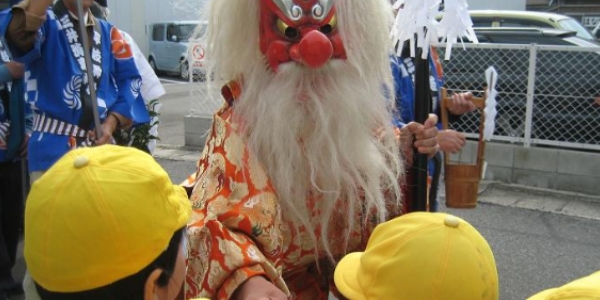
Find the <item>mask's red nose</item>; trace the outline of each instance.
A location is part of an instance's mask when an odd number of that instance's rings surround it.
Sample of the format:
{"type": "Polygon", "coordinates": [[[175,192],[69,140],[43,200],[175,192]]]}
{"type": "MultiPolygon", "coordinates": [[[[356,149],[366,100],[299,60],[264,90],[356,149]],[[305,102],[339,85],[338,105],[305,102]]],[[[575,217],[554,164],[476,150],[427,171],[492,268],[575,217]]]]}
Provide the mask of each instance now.
{"type": "Polygon", "coordinates": [[[313,30],[306,34],[302,39],[299,44],[293,45],[290,50],[290,54],[291,58],[308,66],[308,67],[316,69],[321,67],[329,61],[333,54],[333,45],[327,36],[317,30],[313,30]]]}

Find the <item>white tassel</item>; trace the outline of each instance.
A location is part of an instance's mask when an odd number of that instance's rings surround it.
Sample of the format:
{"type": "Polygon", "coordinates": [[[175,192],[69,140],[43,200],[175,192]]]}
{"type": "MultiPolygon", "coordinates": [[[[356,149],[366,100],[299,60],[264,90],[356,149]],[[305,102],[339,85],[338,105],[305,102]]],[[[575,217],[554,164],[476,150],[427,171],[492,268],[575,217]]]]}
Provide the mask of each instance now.
{"type": "Polygon", "coordinates": [[[473,24],[468,12],[468,5],[466,0],[445,0],[445,12],[441,21],[438,27],[438,35],[444,39],[442,41],[447,43],[445,54],[445,58],[446,60],[450,59],[452,45],[457,43],[459,39],[462,45],[463,42],[462,37],[465,37],[473,43],[478,43],[476,35],[473,29],[473,24]]]}
{"type": "Polygon", "coordinates": [[[497,97],[497,92],[495,88],[497,82],[498,74],[494,67],[489,67],[485,73],[487,85],[487,91],[486,105],[484,111],[485,115],[484,132],[483,136],[484,140],[489,141],[491,140],[495,129],[495,120],[497,113],[496,104],[497,106],[496,95],[497,97]]]}
{"type": "Polygon", "coordinates": [[[399,42],[398,55],[401,53],[404,41],[410,41],[411,51],[411,57],[415,56],[415,43],[414,36],[417,35],[417,47],[424,49],[422,59],[427,59],[429,49],[431,44],[440,42],[440,38],[447,43],[445,58],[446,60],[450,59],[452,45],[465,37],[474,43],[479,43],[472,27],[473,25],[470,17],[468,13],[468,5],[466,0],[444,0],[445,11],[440,22],[436,21],[436,17],[439,13],[439,6],[442,0],[397,0],[394,4],[394,9],[399,9],[391,33],[392,41],[394,45],[399,42]],[[404,8],[400,8],[403,4],[404,8]]]}
{"type": "Polygon", "coordinates": [[[399,56],[402,51],[403,45],[406,40],[410,41],[411,52],[411,56],[415,57],[415,34],[417,37],[417,47],[422,48],[423,52],[422,58],[426,60],[429,50],[429,46],[439,40],[437,33],[438,22],[435,18],[439,11],[440,0],[399,0],[394,3],[394,8],[399,10],[392,28],[391,36],[393,44],[399,43],[397,55],[399,56]],[[404,4],[403,8],[399,7],[404,4]]]}

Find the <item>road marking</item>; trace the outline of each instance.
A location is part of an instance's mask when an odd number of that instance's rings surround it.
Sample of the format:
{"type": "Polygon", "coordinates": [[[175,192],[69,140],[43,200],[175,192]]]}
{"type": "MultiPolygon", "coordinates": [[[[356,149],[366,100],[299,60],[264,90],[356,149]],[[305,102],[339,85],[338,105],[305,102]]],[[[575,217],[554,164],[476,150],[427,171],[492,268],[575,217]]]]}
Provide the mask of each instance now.
{"type": "Polygon", "coordinates": [[[165,83],[174,84],[186,84],[189,82],[185,81],[175,80],[170,79],[160,78],[161,82],[165,83]]]}

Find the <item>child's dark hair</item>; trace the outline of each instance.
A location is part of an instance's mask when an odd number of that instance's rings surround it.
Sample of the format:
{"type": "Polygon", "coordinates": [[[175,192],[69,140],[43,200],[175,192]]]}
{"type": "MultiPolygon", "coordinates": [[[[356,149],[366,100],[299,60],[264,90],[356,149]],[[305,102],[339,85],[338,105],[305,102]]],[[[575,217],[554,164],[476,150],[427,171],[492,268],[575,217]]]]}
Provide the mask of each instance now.
{"type": "Polygon", "coordinates": [[[52,292],[45,289],[36,283],[36,289],[39,295],[42,300],[104,300],[108,299],[115,300],[144,300],[144,289],[147,279],[155,269],[164,270],[157,281],[157,286],[164,287],[169,283],[175,267],[180,245],[183,241],[184,228],[176,231],[173,235],[166,250],[159,255],[152,263],[137,273],[105,286],[91,290],[81,292],[67,293],[52,292]]]}

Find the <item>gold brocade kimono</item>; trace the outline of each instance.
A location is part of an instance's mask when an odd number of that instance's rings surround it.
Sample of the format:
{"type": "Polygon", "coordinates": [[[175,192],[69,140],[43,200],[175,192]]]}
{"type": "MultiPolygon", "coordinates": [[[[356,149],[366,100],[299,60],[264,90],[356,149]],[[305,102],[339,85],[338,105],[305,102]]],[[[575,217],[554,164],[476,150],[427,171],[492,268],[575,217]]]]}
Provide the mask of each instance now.
{"type": "MultiPolygon", "coordinates": [[[[230,103],[217,112],[203,152],[199,161],[192,194],[190,200],[193,206],[193,215],[188,227],[188,269],[186,283],[186,299],[197,297],[208,297],[212,299],[229,299],[239,285],[252,276],[263,275],[294,299],[319,300],[328,298],[333,275],[333,267],[324,253],[320,253],[317,267],[313,241],[308,234],[301,229],[298,233],[283,219],[276,194],[270,181],[256,156],[251,153],[232,119],[233,109],[230,103]]],[[[338,259],[347,253],[343,242],[346,215],[334,215],[330,230],[331,244],[337,246],[331,249],[338,259]]],[[[351,233],[347,251],[362,251],[375,224],[366,225],[358,219],[351,233]]],[[[313,216],[318,221],[318,211],[313,216]]]]}

